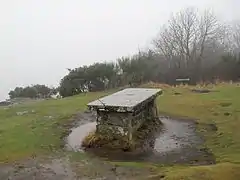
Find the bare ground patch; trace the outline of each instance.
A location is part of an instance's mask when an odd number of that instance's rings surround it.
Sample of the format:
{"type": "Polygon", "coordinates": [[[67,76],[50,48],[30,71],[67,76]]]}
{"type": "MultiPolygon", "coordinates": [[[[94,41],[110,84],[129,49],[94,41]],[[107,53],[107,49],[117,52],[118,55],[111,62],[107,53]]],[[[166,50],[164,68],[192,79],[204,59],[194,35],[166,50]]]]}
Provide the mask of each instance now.
{"type": "MultiPolygon", "coordinates": [[[[196,132],[197,124],[192,120],[174,118],[172,117],[163,116],[159,118],[163,124],[163,126],[161,125],[160,131],[151,132],[144,142],[141,143],[147,146],[151,145],[151,149],[150,147],[145,148],[145,146],[141,148],[142,151],[127,152],[120,150],[109,150],[105,148],[88,148],[87,151],[88,153],[96,155],[100,157],[106,158],[111,161],[129,161],[146,162],[162,164],[193,164],[197,165],[202,164],[215,164],[215,159],[213,155],[207,148],[203,148],[204,141],[202,137],[196,132]]],[[[89,132],[94,131],[94,123],[91,122],[78,127],[73,129],[72,134],[70,134],[68,142],[73,147],[74,151],[82,151],[85,149],[81,147],[82,140],[87,136],[89,132]],[[74,134],[75,141],[71,141],[71,136],[74,134]]],[[[217,128],[214,124],[204,125],[211,131],[216,132],[217,128]]]]}
{"type": "MultiPolygon", "coordinates": [[[[29,159],[10,164],[0,164],[0,180],[43,180],[75,180],[79,179],[84,180],[97,179],[114,180],[116,179],[127,180],[155,178],[154,171],[150,168],[118,166],[106,161],[129,162],[134,162],[164,164],[192,164],[196,165],[203,164],[210,164],[215,163],[214,156],[206,149],[197,147],[203,144],[203,140],[196,132],[196,126],[197,124],[192,121],[167,117],[165,116],[159,118],[164,123],[163,130],[151,136],[149,140],[153,140],[153,150],[142,153],[119,152],[111,152],[98,150],[86,153],[78,152],[89,158],[82,158],[84,159],[69,158],[69,153],[63,152],[58,155],[59,156],[54,155],[43,158],[37,158],[29,159]]],[[[95,121],[95,115],[88,112],[76,114],[70,122],[71,122],[60,127],[66,129],[66,134],[71,133],[78,128],[87,124],[95,121]]],[[[208,125],[209,129],[216,130],[215,125],[208,125]]],[[[79,146],[74,150],[82,150],[79,146]]],[[[158,178],[162,178],[165,176],[160,174],[158,178]]],[[[85,137],[79,137],[80,140],[85,137]]],[[[81,136],[85,136],[84,132],[81,136]]],[[[65,136],[63,140],[67,140],[65,136]]],[[[80,141],[76,141],[78,144],[80,141]]]]}
{"type": "Polygon", "coordinates": [[[44,159],[30,159],[12,164],[4,165],[0,165],[0,179],[3,180],[65,180],[97,180],[101,179],[108,180],[115,180],[122,179],[120,180],[135,179],[148,178],[151,174],[150,169],[146,169],[133,167],[123,167],[114,165],[110,163],[104,162],[94,158],[74,161],[65,155],[64,157],[48,157],[44,159]]]}

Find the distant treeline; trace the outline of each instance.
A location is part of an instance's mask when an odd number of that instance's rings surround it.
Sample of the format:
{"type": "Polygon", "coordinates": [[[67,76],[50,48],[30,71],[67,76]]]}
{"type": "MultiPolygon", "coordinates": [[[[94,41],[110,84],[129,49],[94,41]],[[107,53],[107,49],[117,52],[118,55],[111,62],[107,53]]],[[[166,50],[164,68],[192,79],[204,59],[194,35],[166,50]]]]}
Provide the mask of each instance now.
{"type": "MultiPolygon", "coordinates": [[[[159,32],[152,42],[152,48],[139,52],[134,55],[127,57],[122,57],[113,62],[97,63],[88,66],[84,66],[73,69],[69,69],[69,73],[61,79],[58,90],[63,97],[70,96],[87,91],[97,91],[129,85],[133,87],[150,81],[158,83],[175,84],[177,79],[190,78],[190,84],[195,84],[201,82],[213,82],[217,80],[228,81],[240,81],[240,22],[233,23],[228,25],[219,21],[212,11],[207,10],[202,12],[192,8],[188,8],[175,14],[170,17],[168,23],[162,26],[159,32]]],[[[36,97],[39,91],[32,87],[28,87],[24,90],[20,88],[21,96],[28,96],[36,97]]],[[[13,97],[19,96],[19,89],[16,89],[8,94],[13,97]]],[[[48,88],[46,92],[50,91],[48,88]]],[[[45,95],[48,93],[41,93],[45,95]]]]}
{"type": "Polygon", "coordinates": [[[69,69],[69,74],[62,78],[60,85],[60,94],[64,97],[80,93],[86,91],[95,91],[118,87],[126,85],[134,86],[151,81],[160,83],[175,84],[177,78],[191,78],[189,83],[194,84],[201,82],[213,82],[216,80],[230,81],[228,80],[237,81],[240,79],[240,23],[228,25],[221,23],[211,11],[207,10],[201,13],[195,9],[189,8],[177,13],[170,18],[167,24],[163,25],[158,35],[153,40],[153,48],[139,52],[134,56],[118,58],[116,62],[106,63],[98,63],[88,66],[84,66],[74,69],[69,69]]]}
{"type": "Polygon", "coordinates": [[[50,88],[45,85],[41,85],[37,84],[38,85],[34,85],[25,87],[17,87],[13,90],[10,91],[9,94],[10,99],[17,98],[46,98],[51,96],[49,95],[55,94],[57,93],[57,89],[53,88],[50,88]]]}

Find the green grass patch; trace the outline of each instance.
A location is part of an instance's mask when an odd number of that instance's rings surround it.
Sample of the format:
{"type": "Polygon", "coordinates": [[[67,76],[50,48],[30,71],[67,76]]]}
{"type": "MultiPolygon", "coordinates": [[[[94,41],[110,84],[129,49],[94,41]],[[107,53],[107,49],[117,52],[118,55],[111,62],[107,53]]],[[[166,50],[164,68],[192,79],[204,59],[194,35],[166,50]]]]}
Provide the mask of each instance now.
{"type": "Polygon", "coordinates": [[[163,170],[164,168],[161,169],[165,176],[165,180],[238,180],[240,176],[240,166],[239,164],[225,163],[220,163],[222,164],[218,164],[211,166],[200,166],[186,167],[181,166],[171,167],[165,168],[165,170],[163,170]]]}
{"type": "Polygon", "coordinates": [[[236,128],[240,126],[240,86],[227,84],[211,87],[212,92],[204,94],[191,92],[192,87],[184,87],[170,88],[166,91],[164,91],[164,95],[158,98],[158,102],[159,110],[165,113],[178,116],[182,116],[191,118],[195,120],[199,123],[198,130],[204,137],[206,141],[206,145],[214,154],[218,164],[209,166],[185,167],[179,167],[166,168],[166,175],[165,179],[173,180],[178,179],[190,180],[195,179],[217,179],[222,180],[226,179],[231,180],[239,179],[240,161],[240,131],[236,128]],[[202,124],[215,124],[218,130],[214,132],[203,128],[202,124]],[[175,92],[179,92],[179,95],[174,95],[175,92]]]}
{"type": "MultiPolygon", "coordinates": [[[[186,86],[173,87],[157,85],[164,90],[163,95],[158,98],[158,103],[159,111],[170,115],[188,117],[195,120],[199,123],[198,130],[203,136],[206,141],[205,145],[214,153],[217,161],[217,165],[187,167],[189,166],[178,166],[168,167],[156,166],[160,174],[164,173],[166,179],[172,180],[179,179],[186,179],[190,180],[194,179],[205,180],[213,179],[226,180],[224,179],[232,180],[239,179],[240,175],[240,132],[238,127],[240,127],[240,87],[233,84],[221,84],[216,86],[204,87],[213,91],[208,93],[195,93],[190,90],[196,87],[186,86]],[[218,128],[214,132],[204,128],[203,124],[214,124],[218,128]]],[[[0,162],[7,162],[31,156],[37,156],[43,154],[48,154],[57,151],[61,148],[62,142],[61,138],[66,131],[65,125],[70,123],[72,115],[85,109],[88,102],[112,92],[101,92],[97,93],[89,93],[58,100],[49,100],[24,104],[9,108],[0,108],[0,162]],[[22,115],[17,115],[17,112],[22,112],[27,111],[29,112],[22,115]]],[[[131,162],[114,162],[123,166],[145,166],[146,164],[131,162]]]]}
{"type": "Polygon", "coordinates": [[[6,162],[16,160],[27,157],[31,156],[35,156],[39,154],[43,154],[56,151],[60,148],[63,142],[61,138],[67,129],[63,127],[70,122],[72,115],[87,108],[86,105],[89,101],[106,94],[106,92],[101,92],[99,93],[90,93],[63,99],[57,100],[50,100],[42,101],[34,103],[29,103],[23,104],[5,109],[0,109],[0,162],[6,162]],[[17,115],[18,112],[24,112],[24,111],[28,112],[22,115],[17,115]]]}
{"type": "Polygon", "coordinates": [[[203,134],[206,140],[207,147],[213,151],[216,157],[218,162],[231,162],[240,163],[240,133],[237,127],[240,125],[240,87],[233,85],[218,86],[214,88],[214,91],[207,94],[200,94],[191,92],[188,87],[184,88],[172,88],[167,91],[165,91],[164,95],[158,98],[158,102],[159,110],[165,113],[180,116],[186,116],[190,118],[196,119],[199,123],[210,124],[212,123],[216,125],[218,129],[216,133],[212,133],[211,131],[204,131],[204,129],[199,129],[203,134]],[[182,94],[177,96],[172,95],[175,90],[182,94]],[[227,103],[232,105],[226,106],[222,106],[223,102],[225,104],[227,103]],[[230,113],[227,116],[226,113],[230,113]]]}

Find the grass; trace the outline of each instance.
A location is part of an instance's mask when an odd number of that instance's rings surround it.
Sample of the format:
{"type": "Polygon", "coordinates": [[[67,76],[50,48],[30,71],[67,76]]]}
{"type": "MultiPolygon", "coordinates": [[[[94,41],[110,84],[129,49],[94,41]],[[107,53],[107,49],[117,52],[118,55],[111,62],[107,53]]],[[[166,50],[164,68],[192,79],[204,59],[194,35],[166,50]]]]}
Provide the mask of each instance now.
{"type": "Polygon", "coordinates": [[[217,133],[213,133],[208,131],[204,131],[204,129],[199,129],[204,135],[206,140],[206,144],[214,153],[216,157],[217,162],[229,162],[240,163],[240,135],[239,131],[236,127],[240,125],[240,87],[233,85],[220,85],[212,89],[214,92],[204,94],[190,93],[188,88],[171,89],[168,91],[166,91],[164,96],[160,97],[158,103],[160,111],[163,111],[164,113],[171,114],[179,116],[185,116],[196,119],[200,123],[215,124],[218,128],[217,133]],[[176,96],[172,95],[175,90],[183,94],[176,96]],[[232,105],[227,106],[223,106],[222,103],[228,103],[232,105]],[[227,112],[230,115],[226,115],[227,112]]]}
{"type": "MultiPolygon", "coordinates": [[[[206,145],[214,154],[217,161],[217,165],[201,166],[173,166],[171,167],[157,166],[156,171],[160,174],[164,173],[165,179],[169,180],[182,179],[190,180],[195,179],[207,180],[211,179],[224,180],[226,179],[231,180],[239,179],[240,175],[240,132],[238,127],[240,127],[240,87],[235,84],[220,84],[216,86],[209,87],[213,92],[203,94],[191,92],[190,88],[196,88],[187,86],[173,87],[158,85],[164,89],[163,95],[158,98],[158,102],[159,110],[164,113],[176,116],[182,116],[192,118],[199,122],[199,132],[206,138],[206,145]],[[217,125],[217,132],[208,131],[200,124],[211,124],[217,125]]],[[[101,92],[97,93],[89,93],[59,100],[48,100],[39,102],[24,104],[6,109],[0,107],[0,162],[8,162],[31,156],[37,156],[41,154],[48,154],[59,150],[62,144],[62,136],[66,129],[63,125],[68,124],[71,116],[77,112],[85,109],[88,102],[106,94],[110,92],[101,92]],[[29,112],[20,116],[15,113],[24,111],[29,112]]],[[[135,166],[144,166],[144,164],[134,163],[126,163],[122,162],[118,165],[135,166]]]]}
{"type": "Polygon", "coordinates": [[[62,139],[60,138],[63,134],[66,129],[62,128],[63,125],[67,123],[73,114],[79,111],[83,111],[86,107],[86,103],[90,101],[107,93],[103,92],[101,93],[90,93],[86,95],[81,95],[69,98],[58,100],[48,100],[34,103],[30,103],[24,104],[6,109],[0,108],[0,162],[7,162],[24,158],[30,156],[34,156],[38,154],[43,154],[58,150],[62,144],[62,139]],[[21,115],[17,115],[17,112],[22,112],[24,111],[28,111],[28,113],[21,115]]]}
{"type": "Polygon", "coordinates": [[[169,168],[165,168],[166,174],[166,179],[174,180],[177,179],[201,179],[205,180],[212,179],[222,180],[226,179],[231,180],[240,179],[240,132],[238,128],[240,125],[240,87],[236,85],[231,85],[221,84],[215,87],[211,87],[212,92],[205,94],[192,93],[189,89],[194,87],[187,87],[169,88],[165,91],[163,96],[158,98],[158,104],[160,111],[168,114],[192,118],[199,122],[199,124],[212,123],[216,125],[218,129],[215,133],[205,130],[199,125],[198,129],[205,138],[207,147],[213,152],[216,158],[217,164],[218,165],[190,167],[180,167],[178,166],[169,168]],[[177,91],[181,95],[174,95],[177,91]]]}

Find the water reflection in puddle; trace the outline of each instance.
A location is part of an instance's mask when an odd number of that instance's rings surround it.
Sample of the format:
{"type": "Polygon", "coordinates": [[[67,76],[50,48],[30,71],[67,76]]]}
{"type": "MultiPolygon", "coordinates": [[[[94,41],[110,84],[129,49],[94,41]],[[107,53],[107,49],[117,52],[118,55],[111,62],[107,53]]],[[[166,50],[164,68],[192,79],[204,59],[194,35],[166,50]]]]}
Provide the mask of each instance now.
{"type": "MultiPolygon", "coordinates": [[[[160,117],[163,124],[163,129],[160,133],[156,135],[154,143],[154,148],[146,152],[140,154],[115,152],[109,152],[97,150],[96,154],[113,160],[136,161],[166,162],[171,162],[184,161],[187,159],[196,159],[194,158],[200,155],[200,157],[202,152],[197,151],[196,147],[202,143],[201,138],[196,134],[195,129],[195,123],[190,121],[186,121],[176,120],[164,117],[160,117]]],[[[74,151],[83,151],[81,147],[82,140],[91,132],[95,130],[96,126],[96,122],[92,122],[80,126],[76,128],[72,129],[72,133],[67,137],[67,147],[74,151]]]]}
{"type": "MultiPolygon", "coordinates": [[[[164,126],[162,131],[157,137],[156,135],[155,143],[154,147],[155,151],[162,153],[178,149],[184,146],[195,144],[199,139],[196,135],[193,127],[189,122],[181,121],[165,118],[161,118],[161,120],[164,126]]],[[[79,126],[79,127],[72,129],[72,130],[71,134],[67,137],[67,144],[70,148],[72,150],[77,151],[81,151],[81,144],[83,139],[91,132],[95,130],[96,126],[96,122],[90,122],[92,123],[87,123],[79,126]]]]}
{"type": "Polygon", "coordinates": [[[174,150],[179,149],[185,146],[191,146],[194,144],[198,143],[201,139],[196,135],[195,130],[194,124],[190,122],[183,121],[170,119],[168,118],[161,118],[161,120],[164,125],[162,132],[156,137],[155,144],[155,148],[154,146],[155,151],[163,153],[166,152],[174,150]]]}
{"type": "Polygon", "coordinates": [[[84,151],[81,148],[82,140],[91,132],[95,130],[96,126],[96,122],[90,122],[92,123],[88,123],[78,126],[80,127],[74,128],[73,128],[71,133],[70,134],[67,138],[67,145],[66,145],[69,150],[78,151],[84,151]]]}

